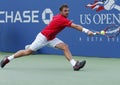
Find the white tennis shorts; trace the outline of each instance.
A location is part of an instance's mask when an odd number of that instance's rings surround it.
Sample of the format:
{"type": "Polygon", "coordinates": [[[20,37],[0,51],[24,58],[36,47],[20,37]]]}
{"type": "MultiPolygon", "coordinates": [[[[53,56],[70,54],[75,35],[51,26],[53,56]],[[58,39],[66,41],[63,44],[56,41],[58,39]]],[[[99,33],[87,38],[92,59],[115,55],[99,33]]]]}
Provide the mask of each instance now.
{"type": "Polygon", "coordinates": [[[57,38],[55,38],[52,40],[48,41],[47,39],[43,34],[39,33],[36,38],[32,43],[29,48],[30,49],[34,51],[36,51],[45,46],[49,46],[55,48],[56,45],[60,43],[63,43],[63,41],[57,38]]]}

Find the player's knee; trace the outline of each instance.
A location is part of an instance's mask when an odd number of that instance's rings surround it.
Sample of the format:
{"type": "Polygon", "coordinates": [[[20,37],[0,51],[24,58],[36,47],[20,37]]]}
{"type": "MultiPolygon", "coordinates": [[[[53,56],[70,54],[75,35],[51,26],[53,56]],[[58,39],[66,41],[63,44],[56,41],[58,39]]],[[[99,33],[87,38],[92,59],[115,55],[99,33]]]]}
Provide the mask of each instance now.
{"type": "Polygon", "coordinates": [[[25,49],[27,50],[24,50],[25,55],[29,55],[32,54],[33,51],[29,49],[25,49]]]}
{"type": "Polygon", "coordinates": [[[68,50],[69,48],[67,44],[63,44],[62,47],[63,50],[68,50]]]}

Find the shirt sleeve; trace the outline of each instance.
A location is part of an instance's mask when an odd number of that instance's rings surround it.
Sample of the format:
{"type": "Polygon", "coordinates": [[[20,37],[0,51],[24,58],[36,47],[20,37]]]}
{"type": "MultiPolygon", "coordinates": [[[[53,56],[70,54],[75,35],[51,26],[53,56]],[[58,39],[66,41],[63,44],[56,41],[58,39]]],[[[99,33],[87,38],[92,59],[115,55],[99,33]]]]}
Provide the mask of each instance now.
{"type": "Polygon", "coordinates": [[[72,21],[68,19],[66,19],[64,24],[66,27],[70,27],[72,23],[72,21]]]}

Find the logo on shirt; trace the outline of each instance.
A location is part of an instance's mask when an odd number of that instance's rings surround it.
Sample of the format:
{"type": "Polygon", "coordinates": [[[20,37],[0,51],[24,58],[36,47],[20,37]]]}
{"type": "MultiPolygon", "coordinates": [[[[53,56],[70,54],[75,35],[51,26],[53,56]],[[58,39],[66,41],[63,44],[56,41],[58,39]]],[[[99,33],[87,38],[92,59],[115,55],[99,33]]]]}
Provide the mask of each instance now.
{"type": "Polygon", "coordinates": [[[115,0],[94,0],[94,3],[90,4],[92,3],[87,4],[86,6],[87,8],[91,8],[92,10],[96,10],[98,12],[104,10],[109,10],[107,11],[115,9],[116,10],[120,11],[120,6],[115,3],[115,0]]]}

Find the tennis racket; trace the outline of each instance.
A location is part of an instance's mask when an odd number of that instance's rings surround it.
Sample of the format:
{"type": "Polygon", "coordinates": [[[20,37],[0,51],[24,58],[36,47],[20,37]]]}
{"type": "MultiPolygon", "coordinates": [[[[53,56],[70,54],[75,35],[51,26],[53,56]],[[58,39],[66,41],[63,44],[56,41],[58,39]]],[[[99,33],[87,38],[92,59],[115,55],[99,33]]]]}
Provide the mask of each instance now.
{"type": "Polygon", "coordinates": [[[115,25],[111,25],[105,28],[106,29],[99,31],[101,32],[95,32],[94,35],[99,35],[97,34],[103,35],[109,38],[113,38],[118,36],[120,32],[120,26],[113,24],[115,25]]]}

